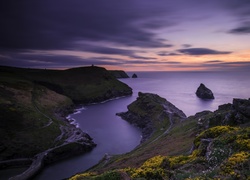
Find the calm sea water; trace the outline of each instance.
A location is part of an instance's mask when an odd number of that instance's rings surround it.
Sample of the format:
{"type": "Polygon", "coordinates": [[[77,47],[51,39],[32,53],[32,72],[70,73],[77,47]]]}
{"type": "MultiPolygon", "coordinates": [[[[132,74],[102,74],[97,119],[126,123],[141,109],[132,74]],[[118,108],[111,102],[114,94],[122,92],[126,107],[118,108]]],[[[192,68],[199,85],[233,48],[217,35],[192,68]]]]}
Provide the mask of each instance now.
{"type": "MultiPolygon", "coordinates": [[[[232,103],[233,98],[250,98],[250,72],[137,72],[139,79],[123,79],[122,81],[132,87],[134,92],[133,96],[137,96],[139,91],[146,92],[155,93],[165,98],[176,106],[184,112],[188,116],[193,115],[197,112],[205,110],[209,110],[213,111],[217,109],[219,105],[227,103],[232,103]],[[195,93],[201,82],[214,92],[215,100],[207,100],[205,101],[198,98],[195,93]]],[[[130,76],[133,73],[129,73],[130,76]]]]}
{"type": "MultiPolygon", "coordinates": [[[[87,169],[94,165],[106,154],[116,154],[125,153],[131,150],[138,145],[141,137],[140,131],[115,115],[114,113],[126,111],[126,106],[135,100],[139,92],[148,92],[157,94],[165,98],[184,112],[188,116],[204,110],[216,110],[219,105],[232,102],[233,98],[250,98],[250,72],[136,72],[138,79],[121,79],[121,81],[132,87],[134,92],[132,96],[118,99],[99,104],[84,107],[74,114],[70,115],[70,118],[75,119],[78,126],[92,137],[97,144],[96,148],[88,154],[82,155],[53,164],[44,169],[40,175],[35,179],[44,180],[55,180],[69,177],[76,173],[87,169]],[[203,83],[214,92],[215,99],[206,101],[200,99],[196,97],[195,92],[201,82],[203,83]]],[[[131,77],[132,73],[128,73],[131,77]]]]}

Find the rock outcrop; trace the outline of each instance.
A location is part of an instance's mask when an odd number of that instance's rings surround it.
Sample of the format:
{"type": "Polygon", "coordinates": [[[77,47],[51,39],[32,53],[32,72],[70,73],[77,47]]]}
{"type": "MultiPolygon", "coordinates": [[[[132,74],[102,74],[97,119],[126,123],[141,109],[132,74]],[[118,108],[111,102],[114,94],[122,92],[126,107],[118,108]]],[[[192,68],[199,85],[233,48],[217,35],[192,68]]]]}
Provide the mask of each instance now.
{"type": "Polygon", "coordinates": [[[199,98],[204,99],[214,99],[214,96],[211,90],[207,88],[204,84],[201,83],[196,92],[196,94],[199,98]]]}
{"type": "Polygon", "coordinates": [[[132,78],[137,78],[138,77],[135,73],[134,75],[133,73],[132,78]]]}
{"type": "Polygon", "coordinates": [[[233,99],[233,103],[223,104],[225,105],[220,105],[218,109],[217,110],[213,112],[207,111],[201,112],[196,114],[193,118],[197,119],[198,121],[199,126],[204,130],[215,126],[227,126],[225,125],[234,126],[238,126],[242,124],[245,124],[250,122],[250,99],[233,99]]]}
{"type": "Polygon", "coordinates": [[[186,115],[180,110],[172,104],[165,99],[155,94],[147,93],[143,93],[139,92],[137,100],[128,105],[128,111],[126,112],[118,113],[116,114],[129,122],[129,123],[133,124],[138,127],[142,130],[142,138],[141,142],[143,142],[150,138],[154,131],[155,132],[158,128],[162,129],[162,128],[166,130],[170,127],[175,123],[181,120],[186,118],[186,115]],[[165,127],[159,124],[164,124],[163,121],[166,121],[166,127],[165,127]]]}

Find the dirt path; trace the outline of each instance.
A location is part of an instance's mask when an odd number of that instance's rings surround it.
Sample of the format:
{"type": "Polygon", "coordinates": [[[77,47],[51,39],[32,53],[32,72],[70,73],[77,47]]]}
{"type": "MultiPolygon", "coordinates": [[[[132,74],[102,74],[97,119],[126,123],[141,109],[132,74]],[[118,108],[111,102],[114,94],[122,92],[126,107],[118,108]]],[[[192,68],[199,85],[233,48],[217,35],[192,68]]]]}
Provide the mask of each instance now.
{"type": "Polygon", "coordinates": [[[172,129],[173,125],[172,112],[168,112],[170,111],[166,112],[168,113],[169,123],[170,121],[170,126],[159,136],[150,143],[152,143],[156,141],[162,137],[163,136],[167,134],[167,132],[168,134],[171,129],[172,129]]]}

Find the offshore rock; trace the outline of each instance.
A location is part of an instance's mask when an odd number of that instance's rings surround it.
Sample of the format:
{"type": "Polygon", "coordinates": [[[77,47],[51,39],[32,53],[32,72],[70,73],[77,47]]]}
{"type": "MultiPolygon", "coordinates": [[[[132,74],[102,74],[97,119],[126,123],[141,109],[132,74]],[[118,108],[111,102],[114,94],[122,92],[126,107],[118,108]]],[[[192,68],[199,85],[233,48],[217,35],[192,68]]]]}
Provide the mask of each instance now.
{"type": "Polygon", "coordinates": [[[204,84],[201,83],[196,92],[196,94],[199,98],[204,99],[214,99],[214,96],[211,90],[207,88],[204,84]]]}
{"type": "Polygon", "coordinates": [[[133,73],[132,78],[137,78],[138,77],[135,73],[134,75],[133,73]]]}

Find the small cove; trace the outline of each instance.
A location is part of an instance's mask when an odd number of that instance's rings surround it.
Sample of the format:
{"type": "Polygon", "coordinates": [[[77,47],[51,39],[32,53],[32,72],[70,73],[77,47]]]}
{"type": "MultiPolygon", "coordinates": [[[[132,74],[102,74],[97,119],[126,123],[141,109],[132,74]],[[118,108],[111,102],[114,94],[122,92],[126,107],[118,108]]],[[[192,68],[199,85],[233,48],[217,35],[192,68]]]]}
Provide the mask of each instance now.
{"type": "Polygon", "coordinates": [[[119,117],[119,116],[114,115],[118,112],[126,111],[126,106],[134,100],[134,96],[129,96],[98,104],[95,104],[83,107],[67,118],[73,119],[77,126],[89,134],[97,145],[92,151],[85,154],[76,156],[56,163],[50,165],[44,168],[42,172],[35,179],[39,180],[50,179],[57,180],[69,177],[79,172],[81,172],[93,166],[97,163],[107,154],[111,155],[116,154],[120,154],[128,152],[135,148],[140,143],[141,137],[141,133],[139,129],[133,126],[119,117]]]}

